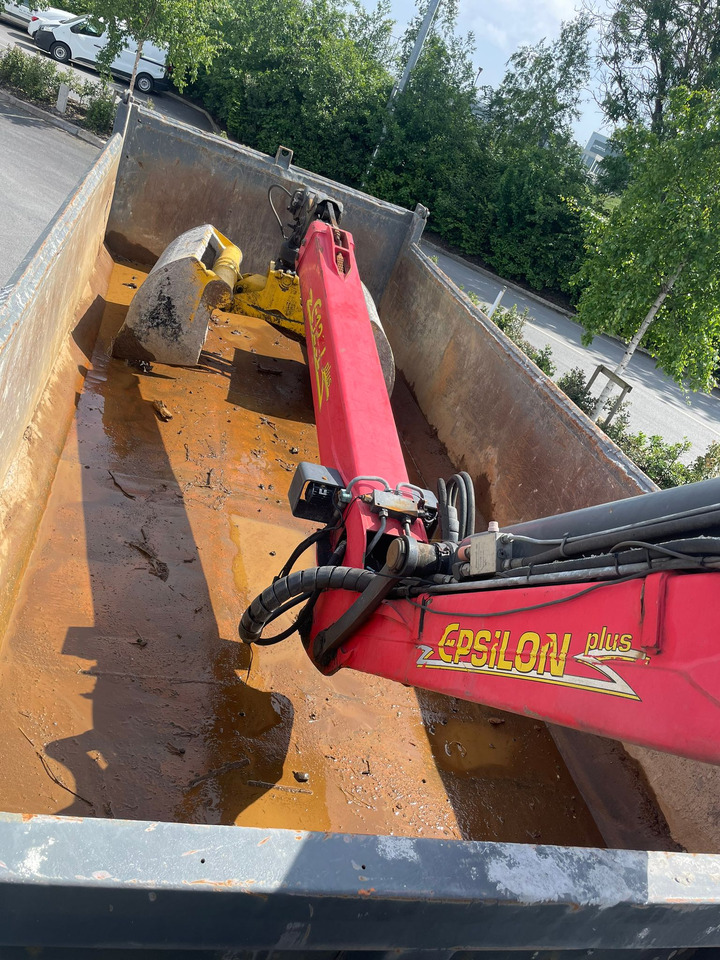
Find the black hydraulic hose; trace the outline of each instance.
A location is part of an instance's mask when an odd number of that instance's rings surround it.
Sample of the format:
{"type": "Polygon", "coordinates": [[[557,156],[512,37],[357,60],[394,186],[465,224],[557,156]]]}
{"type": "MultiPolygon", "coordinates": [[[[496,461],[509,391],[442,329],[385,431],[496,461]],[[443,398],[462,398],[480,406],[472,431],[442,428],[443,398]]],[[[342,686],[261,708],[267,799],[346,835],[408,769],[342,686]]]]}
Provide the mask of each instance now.
{"type": "Polygon", "coordinates": [[[460,530],[457,513],[456,509],[450,498],[451,491],[448,484],[440,477],[438,480],[438,506],[440,522],[440,531],[441,539],[455,543],[459,542],[460,536],[460,530]]]}
{"type": "Polygon", "coordinates": [[[328,536],[342,527],[342,521],[334,526],[327,526],[312,533],[299,544],[295,548],[290,556],[274,579],[276,581],[288,575],[299,558],[309,547],[328,536]]]}
{"type": "Polygon", "coordinates": [[[465,471],[461,471],[458,475],[463,481],[465,485],[466,499],[466,506],[465,529],[462,539],[473,535],[475,531],[475,517],[476,509],[474,485],[471,476],[465,471]]]}
{"type": "MultiPolygon", "coordinates": [[[[298,621],[302,615],[302,611],[301,613],[293,624],[278,634],[265,638],[259,638],[252,642],[260,646],[269,646],[280,642],[286,639],[298,630],[298,621]]],[[[311,600],[318,595],[306,593],[293,598],[274,611],[272,619],[276,619],[294,607],[304,602],[311,600]]]]}
{"type": "Polygon", "coordinates": [[[459,538],[464,539],[467,514],[467,494],[465,484],[463,479],[459,474],[455,474],[450,479],[448,483],[448,497],[449,503],[455,507],[457,512],[458,524],[459,538]]]}
{"type": "Polygon", "coordinates": [[[279,579],[261,593],[244,612],[239,627],[239,633],[242,640],[247,643],[254,643],[259,639],[265,626],[275,618],[279,609],[284,607],[293,598],[303,594],[311,595],[326,589],[343,589],[356,592],[363,592],[370,584],[376,575],[372,572],[341,566],[323,566],[296,572],[279,579]]]}
{"type": "MultiPolygon", "coordinates": [[[[696,531],[702,532],[720,524],[720,509],[715,509],[671,519],[661,517],[656,520],[643,522],[630,529],[645,541],[656,539],[660,540],[696,531]]],[[[628,527],[602,531],[597,533],[565,540],[558,546],[532,557],[532,565],[579,556],[585,553],[596,553],[602,551],[611,551],[616,544],[623,541],[623,531],[628,531],[628,527]]],[[[525,557],[510,561],[509,569],[527,565],[529,559],[525,557]]]]}
{"type": "Polygon", "coordinates": [[[456,543],[474,534],[476,505],[474,488],[472,479],[466,471],[462,471],[450,478],[446,483],[441,477],[438,481],[438,510],[440,533],[441,539],[456,543]]]}
{"type": "MultiPolygon", "coordinates": [[[[301,636],[310,630],[312,623],[312,613],[320,592],[301,594],[274,610],[270,621],[265,622],[265,626],[301,603],[307,602],[305,606],[291,626],[275,635],[253,641],[259,646],[270,646],[285,640],[295,632],[299,632],[301,636]]],[[[341,540],[328,560],[328,565],[334,566],[340,563],[344,556],[347,544],[347,540],[341,540]]],[[[277,576],[273,582],[277,581],[281,576],[277,576]]]]}
{"type": "Polygon", "coordinates": [[[438,499],[438,511],[439,533],[440,539],[449,540],[450,538],[449,532],[448,515],[447,489],[444,479],[439,478],[437,483],[438,499]]]}
{"type": "Polygon", "coordinates": [[[381,518],[380,526],[368,547],[365,557],[369,558],[385,532],[387,525],[387,512],[381,518]]]}

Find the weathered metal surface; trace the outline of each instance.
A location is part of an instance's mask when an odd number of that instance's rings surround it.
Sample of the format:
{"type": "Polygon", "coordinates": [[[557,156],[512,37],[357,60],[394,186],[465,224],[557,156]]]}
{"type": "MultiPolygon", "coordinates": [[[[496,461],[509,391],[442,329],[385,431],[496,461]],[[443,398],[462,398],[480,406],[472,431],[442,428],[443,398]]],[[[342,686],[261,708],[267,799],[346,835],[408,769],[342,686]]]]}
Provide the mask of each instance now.
{"type": "Polygon", "coordinates": [[[720,945],[720,871],[715,857],[319,833],[179,824],[38,817],[4,818],[0,823],[2,921],[0,942],[7,944],[142,947],[307,951],[400,950],[599,949],[640,949],[720,945]]]}
{"type": "Polygon", "coordinates": [[[83,297],[102,245],[115,176],[120,161],[121,141],[117,138],[110,141],[96,163],[69,198],[60,216],[47,229],[0,294],[0,485],[6,477],[73,320],[78,303],[83,297]]]}
{"type": "Polygon", "coordinates": [[[344,225],[356,235],[360,270],[374,298],[379,301],[404,241],[417,225],[425,221],[414,213],[302,169],[302,157],[295,158],[301,165],[280,165],[270,156],[168,120],[157,113],[132,106],[119,176],[108,227],[108,244],[118,256],[151,265],[176,236],[199,223],[212,222],[221,232],[241,244],[248,272],[264,273],[282,237],[268,207],[267,189],[274,182],[292,188],[299,180],[319,191],[337,197],[346,208],[344,225]]]}
{"type": "Polygon", "coordinates": [[[457,467],[466,469],[473,478],[482,513],[502,526],[649,491],[656,488],[634,464],[597,429],[547,377],[460,293],[452,282],[416,247],[407,247],[399,259],[379,308],[399,368],[407,379],[425,416],[437,431],[457,467]]]}

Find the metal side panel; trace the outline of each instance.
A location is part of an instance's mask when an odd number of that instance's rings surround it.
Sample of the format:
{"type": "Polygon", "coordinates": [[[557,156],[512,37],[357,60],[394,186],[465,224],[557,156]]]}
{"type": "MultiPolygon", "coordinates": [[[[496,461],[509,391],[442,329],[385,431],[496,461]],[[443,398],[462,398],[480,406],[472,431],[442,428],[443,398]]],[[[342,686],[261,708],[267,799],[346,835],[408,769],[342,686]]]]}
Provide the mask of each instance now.
{"type": "Polygon", "coordinates": [[[607,950],[660,951],[682,947],[717,947],[720,943],[720,857],[695,855],[311,833],[282,830],[2,814],[0,818],[0,945],[32,947],[38,956],[52,956],[58,948],[75,947],[77,956],[112,955],[111,950],[225,951],[228,956],[261,950],[289,952],[299,957],[339,951],[422,955],[432,960],[461,951],[528,951],[607,950]]]}

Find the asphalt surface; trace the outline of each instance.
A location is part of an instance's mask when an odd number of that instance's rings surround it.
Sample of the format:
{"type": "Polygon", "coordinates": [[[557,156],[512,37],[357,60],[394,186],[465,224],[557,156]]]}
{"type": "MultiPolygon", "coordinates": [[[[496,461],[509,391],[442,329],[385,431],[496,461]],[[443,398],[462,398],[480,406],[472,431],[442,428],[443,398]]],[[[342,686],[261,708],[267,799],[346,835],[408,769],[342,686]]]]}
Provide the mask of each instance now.
{"type": "MultiPolygon", "coordinates": [[[[686,438],[692,442],[691,450],[681,458],[687,463],[705,451],[710,443],[720,442],[720,398],[717,391],[710,395],[691,392],[684,393],[679,386],[656,367],[651,357],[637,352],[626,369],[625,378],[633,387],[629,396],[631,429],[651,435],[659,433],[666,441],[677,442],[686,438]]],[[[550,344],[557,369],[555,380],[572,368],[581,367],[589,378],[597,366],[602,363],[614,370],[625,350],[620,343],[607,336],[596,337],[588,349],[581,344],[582,327],[557,311],[509,288],[503,296],[502,306],[509,308],[516,303],[520,311],[527,309],[529,314],[524,333],[528,341],[538,349],[550,344]]],[[[499,278],[494,278],[466,263],[461,263],[431,248],[426,248],[425,252],[438,258],[438,266],[462,289],[474,293],[484,302],[491,304],[505,283],[499,278]]]]}
{"type": "MultiPolygon", "coordinates": [[[[29,114],[21,108],[0,103],[0,261],[0,287],[5,285],[97,157],[99,149],[29,114]]],[[[156,94],[151,97],[156,112],[206,131],[211,130],[211,125],[204,113],[188,103],[167,94],[156,94]]],[[[14,45],[41,57],[45,56],[33,43],[26,32],[0,21],[0,49],[14,45]]],[[[70,70],[84,79],[100,82],[97,73],[84,68],[71,66],[70,70]]],[[[127,89],[127,85],[117,81],[114,86],[120,93],[127,89]]],[[[148,98],[136,93],[138,101],[146,102],[148,98]]]]}
{"type": "Polygon", "coordinates": [[[19,109],[0,102],[0,256],[0,288],[5,284],[97,157],[99,149],[19,109]]]}
{"type": "MultiPolygon", "coordinates": [[[[139,102],[147,105],[148,98],[157,112],[172,119],[195,126],[204,131],[212,131],[212,126],[205,113],[190,103],[167,93],[153,93],[148,97],[135,91],[134,96],[139,102]]],[[[26,31],[2,21],[0,25],[0,47],[16,45],[26,52],[52,59],[37,47],[26,31]]],[[[84,80],[99,81],[98,74],[90,69],[73,64],[66,68],[84,80]]],[[[127,90],[127,83],[115,81],[112,86],[121,94],[127,90]]]]}

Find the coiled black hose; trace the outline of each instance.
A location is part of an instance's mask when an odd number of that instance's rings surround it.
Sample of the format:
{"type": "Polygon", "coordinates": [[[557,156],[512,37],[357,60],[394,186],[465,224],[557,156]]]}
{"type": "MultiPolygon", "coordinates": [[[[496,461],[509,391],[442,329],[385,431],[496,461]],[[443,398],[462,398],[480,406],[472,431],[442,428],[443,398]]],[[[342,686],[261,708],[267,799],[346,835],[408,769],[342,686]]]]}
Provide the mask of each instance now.
{"type": "Polygon", "coordinates": [[[343,589],[355,592],[363,592],[370,584],[376,575],[372,572],[341,566],[323,566],[297,572],[277,580],[260,594],[245,611],[239,624],[239,633],[242,640],[247,643],[254,643],[259,639],[265,626],[277,617],[280,611],[289,609],[289,601],[302,595],[311,596],[324,589],[343,589]]]}

